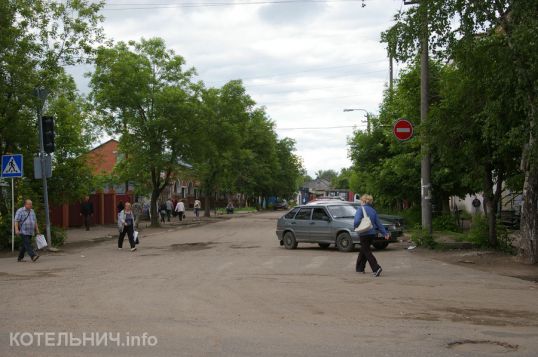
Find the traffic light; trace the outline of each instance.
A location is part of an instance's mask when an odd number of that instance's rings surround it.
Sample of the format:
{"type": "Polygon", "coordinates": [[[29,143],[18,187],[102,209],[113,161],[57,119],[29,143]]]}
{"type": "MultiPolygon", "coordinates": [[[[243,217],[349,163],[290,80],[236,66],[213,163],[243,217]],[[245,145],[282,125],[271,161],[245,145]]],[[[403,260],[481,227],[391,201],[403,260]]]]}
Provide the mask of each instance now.
{"type": "Polygon", "coordinates": [[[42,116],[42,130],[44,149],[45,152],[50,154],[50,153],[54,152],[55,148],[55,144],[54,119],[52,116],[42,116]]]}

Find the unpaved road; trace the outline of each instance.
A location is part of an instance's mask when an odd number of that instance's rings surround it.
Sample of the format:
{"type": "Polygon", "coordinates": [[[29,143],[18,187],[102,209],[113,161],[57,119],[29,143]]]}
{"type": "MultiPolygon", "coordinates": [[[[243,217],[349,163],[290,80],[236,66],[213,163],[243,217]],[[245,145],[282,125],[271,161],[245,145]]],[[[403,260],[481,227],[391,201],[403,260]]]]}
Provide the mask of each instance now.
{"type": "Polygon", "coordinates": [[[39,355],[72,356],[82,355],[169,356],[489,356],[497,354],[513,356],[538,356],[538,287],[536,283],[449,264],[405,250],[396,245],[376,254],[385,271],[381,279],[354,273],[356,253],[340,253],[332,249],[322,250],[313,245],[305,245],[291,251],[279,247],[274,232],[276,219],[281,213],[267,213],[235,218],[227,221],[145,237],[138,252],[118,251],[113,240],[71,248],[59,254],[44,256],[36,263],[18,263],[12,258],[0,258],[0,355],[39,355]],[[108,345],[76,347],[37,345],[35,337],[31,346],[11,346],[10,333],[37,333],[42,332],[69,332],[76,336],[94,333],[141,335],[145,332],[159,339],[156,346],[126,347],[108,345]]]}

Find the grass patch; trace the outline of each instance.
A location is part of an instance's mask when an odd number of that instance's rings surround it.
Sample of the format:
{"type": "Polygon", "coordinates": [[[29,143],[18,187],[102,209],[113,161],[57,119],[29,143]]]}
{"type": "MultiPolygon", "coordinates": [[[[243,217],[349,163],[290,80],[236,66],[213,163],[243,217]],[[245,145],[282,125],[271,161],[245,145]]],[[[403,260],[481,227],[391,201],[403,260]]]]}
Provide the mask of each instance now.
{"type": "MultiPolygon", "coordinates": [[[[241,208],[234,208],[234,213],[245,212],[256,212],[256,208],[254,207],[243,207],[241,208]]],[[[226,209],[224,208],[218,208],[217,210],[217,214],[226,214],[226,209]]]]}

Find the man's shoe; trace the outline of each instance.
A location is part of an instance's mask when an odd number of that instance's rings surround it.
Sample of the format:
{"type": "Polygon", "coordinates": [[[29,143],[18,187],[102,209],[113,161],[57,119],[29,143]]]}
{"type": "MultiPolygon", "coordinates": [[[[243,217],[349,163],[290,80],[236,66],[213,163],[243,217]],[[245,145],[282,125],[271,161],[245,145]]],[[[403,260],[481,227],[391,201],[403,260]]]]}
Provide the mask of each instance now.
{"type": "Polygon", "coordinates": [[[118,250],[122,250],[122,247],[118,247],[118,250]]]}
{"type": "Polygon", "coordinates": [[[379,267],[378,270],[373,273],[374,277],[379,277],[381,275],[382,269],[383,268],[379,267]]]}
{"type": "Polygon", "coordinates": [[[37,255],[35,255],[31,258],[33,262],[37,261],[37,259],[41,256],[37,255]]]}
{"type": "Polygon", "coordinates": [[[131,247],[131,252],[133,252],[137,250],[136,246],[135,248],[134,246],[132,249],[131,247]]]}
{"type": "Polygon", "coordinates": [[[26,260],[22,258],[21,259],[17,259],[17,262],[26,262],[26,260]]]}
{"type": "Polygon", "coordinates": [[[356,270],[357,273],[360,273],[365,274],[365,271],[363,270],[356,270]]]}

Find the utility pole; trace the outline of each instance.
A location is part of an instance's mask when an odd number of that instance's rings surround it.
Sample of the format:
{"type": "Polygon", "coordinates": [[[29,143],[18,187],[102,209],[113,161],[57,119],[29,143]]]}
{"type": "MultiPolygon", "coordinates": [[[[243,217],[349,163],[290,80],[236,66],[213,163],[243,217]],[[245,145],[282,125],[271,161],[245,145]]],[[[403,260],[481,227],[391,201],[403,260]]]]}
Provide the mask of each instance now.
{"type": "Polygon", "coordinates": [[[392,54],[389,50],[389,91],[390,95],[392,95],[393,89],[393,59],[392,54]]]}
{"type": "Polygon", "coordinates": [[[53,250],[51,242],[50,216],[49,211],[48,190],[47,181],[46,166],[45,162],[46,158],[45,155],[43,131],[42,112],[48,93],[45,88],[37,88],[35,92],[39,100],[37,111],[37,118],[39,125],[39,132],[40,150],[39,155],[41,167],[41,173],[43,185],[43,191],[46,225],[46,237],[49,250],[53,250]]]}
{"type": "Polygon", "coordinates": [[[427,131],[423,129],[428,120],[429,98],[429,40],[428,17],[427,1],[404,1],[404,5],[419,4],[419,11],[423,15],[421,39],[420,38],[421,46],[420,52],[421,64],[421,89],[420,91],[421,99],[420,112],[422,129],[421,133],[421,198],[422,228],[432,235],[432,209],[431,170],[431,155],[429,145],[429,137],[427,131]]]}

